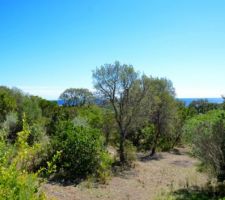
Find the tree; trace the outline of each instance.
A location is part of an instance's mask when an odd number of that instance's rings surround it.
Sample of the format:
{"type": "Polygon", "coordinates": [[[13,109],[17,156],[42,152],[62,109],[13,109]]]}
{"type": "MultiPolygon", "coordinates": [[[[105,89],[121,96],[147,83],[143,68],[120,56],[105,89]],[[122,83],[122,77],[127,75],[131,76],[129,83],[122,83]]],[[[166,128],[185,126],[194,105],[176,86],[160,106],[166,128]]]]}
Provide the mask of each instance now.
{"type": "Polygon", "coordinates": [[[135,116],[137,115],[140,103],[144,96],[144,92],[145,90],[143,86],[142,81],[137,77],[139,77],[137,72],[135,72],[133,66],[124,64],[125,65],[121,65],[117,60],[114,64],[106,64],[98,68],[93,72],[94,86],[97,90],[104,98],[108,99],[113,108],[114,114],[115,119],[119,130],[120,138],[119,150],[121,163],[127,163],[124,147],[125,142],[128,131],[132,123],[135,123],[135,116]],[[138,97],[136,92],[137,92],[136,88],[139,89],[138,93],[138,97]],[[141,91],[141,96],[140,93],[140,89],[141,91]]]}
{"type": "Polygon", "coordinates": [[[90,104],[93,100],[93,95],[88,89],[80,88],[68,88],[70,89],[66,89],[60,96],[59,99],[63,100],[64,101],[64,105],[69,106],[81,106],[86,104],[90,104]]]}
{"type": "Polygon", "coordinates": [[[174,136],[174,140],[172,144],[171,148],[174,148],[174,146],[181,142],[182,136],[182,129],[188,117],[188,108],[186,107],[184,102],[178,101],[176,103],[177,111],[175,117],[175,125],[174,136]]]}
{"type": "Polygon", "coordinates": [[[150,156],[154,155],[157,147],[160,141],[163,145],[163,149],[171,148],[172,144],[174,130],[177,112],[177,104],[175,98],[175,91],[171,81],[164,78],[151,78],[145,77],[144,83],[147,85],[144,87],[149,89],[146,92],[145,101],[144,99],[142,108],[145,113],[148,117],[148,121],[150,125],[153,124],[155,133],[153,138],[151,151],[150,156]]]}

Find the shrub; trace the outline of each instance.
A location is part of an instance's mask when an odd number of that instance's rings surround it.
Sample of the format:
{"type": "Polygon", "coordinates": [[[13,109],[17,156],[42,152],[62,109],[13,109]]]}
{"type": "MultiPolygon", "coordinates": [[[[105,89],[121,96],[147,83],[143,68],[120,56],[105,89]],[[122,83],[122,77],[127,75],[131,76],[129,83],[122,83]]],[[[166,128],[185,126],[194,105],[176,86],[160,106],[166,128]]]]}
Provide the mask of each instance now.
{"type": "Polygon", "coordinates": [[[192,144],[193,149],[193,153],[208,167],[213,174],[217,177],[218,181],[225,181],[225,111],[210,111],[209,113],[202,115],[197,116],[189,120],[186,124],[184,128],[184,134],[186,141],[192,144]]]}
{"type": "Polygon", "coordinates": [[[101,169],[104,170],[109,167],[108,160],[106,157],[106,153],[104,149],[102,136],[99,130],[88,127],[79,126],[75,126],[74,123],[65,121],[67,122],[60,122],[58,125],[57,130],[54,137],[52,141],[52,145],[55,151],[62,151],[61,158],[57,165],[59,170],[65,178],[83,178],[96,173],[100,174],[101,169]]]}
{"type": "Polygon", "coordinates": [[[146,150],[150,150],[153,144],[154,136],[155,133],[154,126],[151,124],[147,126],[142,129],[141,132],[140,137],[139,135],[140,145],[141,149],[146,150]]]}
{"type": "Polygon", "coordinates": [[[78,117],[80,117],[84,119],[86,119],[86,120],[88,123],[92,128],[96,128],[101,129],[103,126],[103,109],[95,105],[90,105],[92,106],[86,106],[78,108],[78,117]]]}
{"type": "Polygon", "coordinates": [[[45,195],[39,191],[40,182],[37,176],[37,173],[28,173],[27,167],[27,162],[30,158],[30,152],[33,152],[33,147],[30,147],[27,143],[27,139],[29,136],[29,130],[25,120],[23,123],[23,130],[18,135],[18,139],[14,145],[7,145],[4,141],[0,141],[0,199],[9,200],[16,200],[14,199],[23,200],[38,200],[45,199],[45,195]]]}
{"type": "Polygon", "coordinates": [[[34,145],[33,144],[38,142],[41,143],[47,143],[49,140],[48,135],[47,137],[46,132],[44,126],[40,123],[35,123],[30,126],[29,125],[30,133],[28,140],[28,142],[30,145],[34,145]]]}
{"type": "Polygon", "coordinates": [[[100,162],[96,172],[95,171],[96,179],[96,180],[102,183],[106,183],[109,178],[110,178],[111,174],[111,170],[110,170],[112,163],[113,160],[112,159],[107,152],[102,152],[100,158],[100,162]]]}
{"type": "Polygon", "coordinates": [[[6,117],[6,115],[10,112],[11,112],[15,111],[17,106],[16,103],[15,99],[14,98],[10,89],[6,87],[2,86],[0,86],[0,122],[1,122],[5,121],[6,117]]]}
{"type": "Polygon", "coordinates": [[[79,116],[75,117],[72,121],[72,122],[74,125],[75,126],[85,127],[89,127],[89,125],[87,119],[79,116]]]}
{"type": "Polygon", "coordinates": [[[126,160],[128,165],[132,164],[132,162],[136,160],[137,156],[136,158],[136,147],[128,140],[126,140],[125,143],[124,148],[125,146],[125,152],[126,160]]]}
{"type": "Polygon", "coordinates": [[[5,121],[1,124],[1,128],[0,132],[1,136],[0,136],[2,140],[7,140],[8,138],[11,142],[11,140],[15,141],[16,135],[17,131],[18,132],[17,128],[18,129],[17,125],[18,121],[18,118],[17,113],[13,112],[11,112],[7,114],[6,117],[5,121]]]}

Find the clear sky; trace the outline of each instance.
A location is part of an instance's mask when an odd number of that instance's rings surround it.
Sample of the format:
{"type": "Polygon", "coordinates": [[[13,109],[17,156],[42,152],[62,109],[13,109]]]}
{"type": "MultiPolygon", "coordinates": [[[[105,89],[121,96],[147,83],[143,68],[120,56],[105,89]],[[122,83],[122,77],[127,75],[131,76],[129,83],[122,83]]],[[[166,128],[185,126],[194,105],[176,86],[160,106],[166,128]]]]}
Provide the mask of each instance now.
{"type": "Polygon", "coordinates": [[[219,0],[26,0],[0,0],[0,85],[15,86],[20,88],[27,92],[50,99],[56,99],[63,90],[69,87],[84,87],[92,89],[92,71],[95,67],[118,60],[123,63],[132,64],[136,70],[153,76],[166,77],[172,80],[178,97],[220,97],[221,94],[225,94],[225,0],[219,0]]]}

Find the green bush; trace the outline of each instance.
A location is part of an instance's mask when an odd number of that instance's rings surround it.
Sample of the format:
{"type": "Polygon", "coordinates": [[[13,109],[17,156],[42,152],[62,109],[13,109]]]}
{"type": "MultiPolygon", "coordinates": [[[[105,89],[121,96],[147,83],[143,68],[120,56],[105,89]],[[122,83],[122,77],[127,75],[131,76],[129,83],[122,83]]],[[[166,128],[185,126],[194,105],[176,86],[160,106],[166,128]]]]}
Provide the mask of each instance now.
{"type": "Polygon", "coordinates": [[[217,177],[218,181],[224,181],[225,179],[225,121],[225,111],[211,111],[206,114],[197,116],[188,120],[184,127],[184,136],[187,142],[192,145],[193,149],[193,153],[203,162],[203,164],[207,166],[213,174],[217,177]]]}
{"type": "Polygon", "coordinates": [[[109,167],[109,162],[108,157],[106,160],[107,155],[104,149],[102,136],[99,130],[88,127],[79,126],[75,126],[74,123],[65,121],[67,122],[60,122],[58,125],[57,130],[53,139],[52,142],[53,149],[56,151],[62,151],[61,158],[57,165],[60,173],[67,178],[83,178],[93,174],[100,173],[101,169],[104,170],[109,167]]]}
{"type": "Polygon", "coordinates": [[[95,105],[88,105],[90,106],[86,106],[78,108],[78,117],[84,118],[92,128],[96,128],[101,129],[103,126],[103,109],[95,105]]]}
{"type": "Polygon", "coordinates": [[[27,164],[30,158],[35,150],[35,147],[32,147],[27,144],[27,139],[30,133],[27,125],[25,121],[23,123],[23,130],[18,135],[17,142],[13,145],[9,145],[4,142],[6,141],[0,141],[0,200],[41,200],[45,199],[45,195],[39,191],[40,183],[36,173],[29,173],[27,168],[27,164]]]}
{"type": "Polygon", "coordinates": [[[204,135],[211,135],[211,131],[214,124],[219,120],[221,116],[225,114],[225,111],[219,110],[213,110],[215,111],[210,111],[206,114],[201,114],[191,118],[188,120],[186,122],[183,128],[183,142],[190,144],[195,140],[197,140],[199,139],[197,138],[202,136],[202,133],[204,133],[204,135]]]}
{"type": "Polygon", "coordinates": [[[137,151],[135,146],[128,140],[126,140],[125,143],[124,147],[126,159],[128,165],[133,164],[131,163],[137,159],[136,152],[137,151]]]}
{"type": "Polygon", "coordinates": [[[10,112],[11,112],[15,111],[17,106],[16,103],[16,102],[12,94],[12,92],[9,88],[2,86],[0,86],[0,122],[1,122],[5,121],[6,117],[6,115],[10,112]]]}
{"type": "Polygon", "coordinates": [[[112,159],[107,152],[102,152],[100,158],[100,162],[96,172],[95,173],[96,180],[102,183],[106,183],[107,181],[111,176],[111,172],[110,168],[111,170],[112,161],[113,161],[112,159]]]}
{"type": "Polygon", "coordinates": [[[141,132],[140,137],[139,135],[140,145],[141,149],[146,150],[150,150],[153,144],[154,139],[155,129],[153,125],[151,124],[147,126],[142,129],[141,132]]]}

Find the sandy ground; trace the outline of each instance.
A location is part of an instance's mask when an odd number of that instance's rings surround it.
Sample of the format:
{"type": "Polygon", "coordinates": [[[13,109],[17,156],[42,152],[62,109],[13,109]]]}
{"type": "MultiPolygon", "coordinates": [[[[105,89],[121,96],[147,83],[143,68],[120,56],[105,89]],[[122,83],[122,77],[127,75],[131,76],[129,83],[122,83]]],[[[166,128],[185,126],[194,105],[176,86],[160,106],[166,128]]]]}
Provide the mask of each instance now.
{"type": "Polygon", "coordinates": [[[156,198],[160,192],[176,188],[182,187],[186,185],[202,185],[206,183],[207,179],[206,175],[196,171],[197,160],[187,155],[185,149],[179,148],[177,152],[163,153],[158,153],[153,159],[138,160],[135,165],[136,167],[120,176],[115,176],[105,185],[100,185],[97,187],[91,187],[89,188],[83,183],[77,186],[64,186],[57,184],[50,183],[43,185],[44,189],[48,196],[48,197],[59,200],[106,200],[151,200],[156,198]]]}

